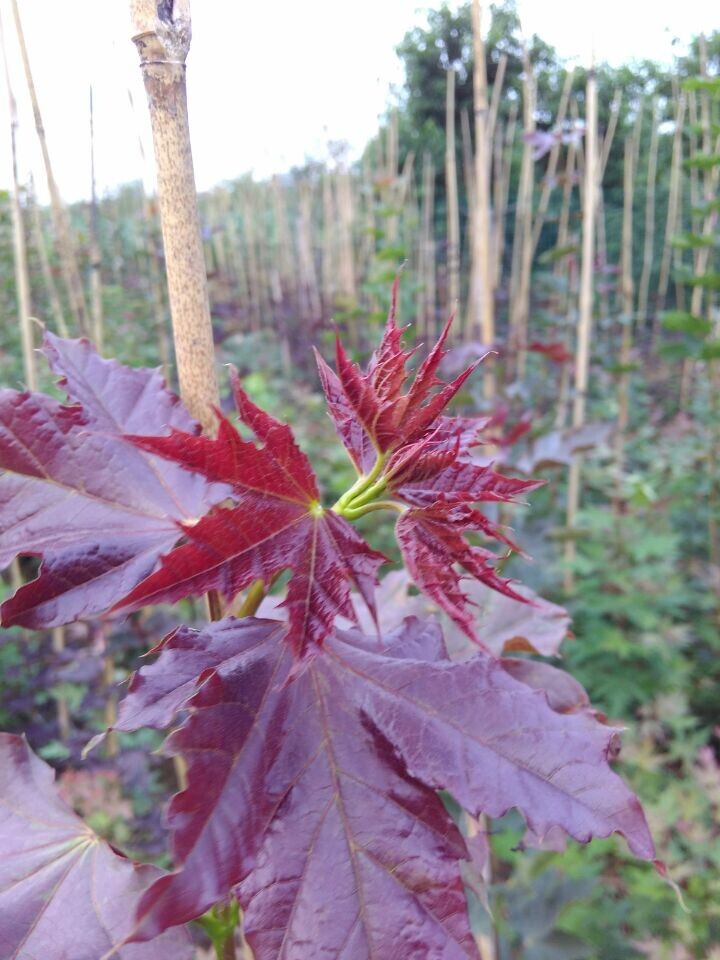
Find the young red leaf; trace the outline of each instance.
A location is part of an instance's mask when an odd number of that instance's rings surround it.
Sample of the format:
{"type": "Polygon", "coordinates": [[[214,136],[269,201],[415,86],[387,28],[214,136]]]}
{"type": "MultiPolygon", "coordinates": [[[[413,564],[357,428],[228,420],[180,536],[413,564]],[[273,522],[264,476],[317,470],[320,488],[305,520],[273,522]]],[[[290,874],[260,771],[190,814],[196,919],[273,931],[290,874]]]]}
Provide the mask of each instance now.
{"type": "Polygon", "coordinates": [[[43,556],[40,578],[23,587],[2,607],[2,621],[5,626],[49,627],[106,610],[153,569],[158,557],[176,542],[180,534],[177,521],[195,519],[226,494],[225,490],[142,451],[121,436],[125,432],[161,433],[174,426],[192,432],[196,427],[176,397],[166,389],[158,372],[131,368],[100,358],[86,340],[63,340],[46,333],[44,350],[74,404],[67,407],[43,395],[0,390],[0,495],[0,566],[6,566],[18,553],[43,556]]]}
{"type": "Polygon", "coordinates": [[[473,604],[461,588],[461,576],[454,567],[458,565],[470,576],[499,592],[520,602],[526,602],[524,598],[510,586],[511,580],[499,577],[494,568],[496,556],[485,548],[469,545],[464,533],[474,530],[482,530],[514,547],[480,512],[462,504],[408,510],[399,519],[396,526],[396,536],[406,567],[417,587],[429,597],[475,642],[487,650],[475,626],[476,616],[473,612],[473,604]]]}
{"type": "Polygon", "coordinates": [[[285,602],[289,616],[288,640],[298,656],[303,656],[322,643],[337,615],[356,619],[350,596],[354,587],[374,612],[373,594],[377,568],[386,558],[370,548],[345,518],[320,506],[315,476],[305,454],[296,445],[291,430],[254,406],[234,379],[234,391],[238,410],[244,422],[254,430],[263,447],[242,439],[229,421],[222,416],[216,440],[173,431],[168,438],[134,437],[134,441],[142,450],[165,457],[211,480],[227,484],[239,506],[216,510],[192,525],[182,525],[188,542],[163,558],[160,569],[137,586],[118,606],[128,609],[152,603],[172,601],[216,589],[229,599],[256,579],[268,584],[285,568],[292,571],[285,602]]]}
{"type": "Polygon", "coordinates": [[[359,472],[367,474],[378,454],[386,454],[426,436],[480,361],[472,365],[448,384],[437,378],[437,370],[445,354],[444,347],[452,320],[448,321],[437,342],[419,368],[407,392],[401,392],[408,382],[407,361],[416,351],[402,349],[402,336],[404,329],[397,326],[396,317],[398,283],[396,279],[393,289],[391,308],[381,342],[364,371],[351,362],[339,340],[336,345],[336,373],[316,354],[322,384],[337,431],[359,472]]]}
{"type": "Polygon", "coordinates": [[[258,960],[325,955],[364,960],[368,955],[398,958],[475,957],[456,860],[467,855],[461,839],[434,793],[448,789],[472,815],[500,816],[515,805],[538,835],[558,826],[580,841],[621,831],[638,857],[653,858],[654,850],[639,802],[607,765],[616,748],[617,732],[582,711],[565,715],[552,710],[544,693],[511,677],[500,662],[481,654],[457,664],[447,661],[437,626],[410,618],[396,634],[372,640],[355,631],[337,631],[298,676],[288,646],[278,642],[277,622],[223,620],[198,632],[183,627],[164,642],[157,662],[141,670],[122,713],[124,730],[149,722],[167,723],[171,708],[190,707],[190,716],[168,740],[167,750],[187,757],[188,789],[173,799],[168,813],[178,871],[154,884],[141,901],[135,938],[144,939],[197,915],[235,888],[245,912],[246,932],[258,960]],[[187,677],[199,672],[194,696],[187,677]]]}
{"type": "MultiPolygon", "coordinates": [[[[52,769],[32,753],[24,738],[0,733],[0,956],[5,960],[99,960],[125,940],[131,928],[134,911],[140,895],[162,872],[151,866],[139,866],[124,858],[91,831],[58,797],[52,769]]],[[[190,960],[192,953],[187,935],[179,929],[164,933],[150,944],[124,946],[112,955],[120,960],[190,960]]]]}
{"type": "Polygon", "coordinates": [[[442,412],[476,366],[472,365],[447,385],[437,377],[451,321],[447,323],[439,339],[417,371],[405,393],[408,376],[406,364],[411,352],[403,351],[401,344],[403,330],[396,325],[397,280],[382,342],[364,372],[350,362],[340,343],[337,348],[337,375],[318,357],[321,380],[336,428],[361,476],[360,485],[339,501],[340,511],[353,518],[374,507],[373,500],[390,495],[402,515],[396,526],[396,536],[407,567],[417,586],[446,612],[475,641],[472,610],[456,569],[523,603],[523,597],[493,570],[497,556],[468,542],[467,534],[480,533],[517,551],[516,544],[472,504],[487,502],[515,502],[539,483],[502,476],[489,466],[472,462],[469,452],[489,420],[445,417],[442,412]]]}

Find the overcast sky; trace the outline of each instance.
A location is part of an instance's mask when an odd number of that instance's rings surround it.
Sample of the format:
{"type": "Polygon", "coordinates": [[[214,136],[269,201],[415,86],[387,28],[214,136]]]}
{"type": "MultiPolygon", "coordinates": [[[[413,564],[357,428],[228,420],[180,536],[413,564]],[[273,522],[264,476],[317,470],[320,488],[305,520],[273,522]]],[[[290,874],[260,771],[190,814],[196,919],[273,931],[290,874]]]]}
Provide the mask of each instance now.
{"type": "MultiPolygon", "coordinates": [[[[402,69],[393,49],[408,29],[423,20],[425,5],[413,0],[366,0],[352,4],[335,0],[279,0],[260,2],[225,0],[195,0],[193,7],[193,40],[188,65],[190,112],[197,180],[201,190],[251,170],[258,178],[282,171],[308,157],[325,158],[328,140],[346,140],[356,153],[374,132],[392,89],[402,83],[402,69]]],[[[144,175],[137,135],[149,145],[147,111],[135,49],[131,42],[127,0],[19,0],[45,126],[60,189],[67,199],[77,199],[89,192],[88,90],[94,87],[97,179],[100,192],[144,175]]],[[[718,27],[717,0],[603,0],[597,13],[591,5],[572,0],[518,0],[525,34],[536,32],[574,62],[588,62],[593,45],[598,59],[616,63],[633,58],[671,59],[675,37],[684,45],[692,34],[718,27]]],[[[23,78],[8,0],[0,0],[9,58],[20,115],[20,173],[25,180],[32,170],[39,185],[44,179],[23,78]]],[[[8,186],[10,174],[7,96],[0,93],[0,185],[8,186]]]]}

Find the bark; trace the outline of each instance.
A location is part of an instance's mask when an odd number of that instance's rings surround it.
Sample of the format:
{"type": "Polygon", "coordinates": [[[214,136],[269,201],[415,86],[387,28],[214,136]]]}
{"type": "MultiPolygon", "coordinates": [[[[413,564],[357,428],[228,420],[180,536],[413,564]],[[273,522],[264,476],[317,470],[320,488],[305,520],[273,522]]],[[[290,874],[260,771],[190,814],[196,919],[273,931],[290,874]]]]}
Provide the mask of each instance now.
{"type": "Polygon", "coordinates": [[[159,200],[171,313],[181,395],[190,412],[210,434],[215,432],[217,423],[213,410],[218,398],[212,330],[191,149],[187,109],[185,61],[190,46],[191,32],[189,0],[131,0],[131,12],[134,31],[133,40],[137,48],[150,110],[157,174],[159,200]]]}

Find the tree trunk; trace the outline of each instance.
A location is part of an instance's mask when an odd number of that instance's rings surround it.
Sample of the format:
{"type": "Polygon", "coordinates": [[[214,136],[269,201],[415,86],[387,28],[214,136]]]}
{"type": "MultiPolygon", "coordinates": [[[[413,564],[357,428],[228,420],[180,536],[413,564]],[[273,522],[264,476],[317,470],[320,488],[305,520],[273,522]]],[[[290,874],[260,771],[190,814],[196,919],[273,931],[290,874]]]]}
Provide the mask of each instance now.
{"type": "Polygon", "coordinates": [[[190,412],[210,435],[215,434],[217,421],[212,408],[219,402],[208,294],[194,176],[187,111],[185,60],[190,46],[191,28],[189,0],[130,0],[134,33],[133,39],[139,54],[142,73],[149,104],[157,171],[159,200],[173,330],[181,396],[190,412]]]}

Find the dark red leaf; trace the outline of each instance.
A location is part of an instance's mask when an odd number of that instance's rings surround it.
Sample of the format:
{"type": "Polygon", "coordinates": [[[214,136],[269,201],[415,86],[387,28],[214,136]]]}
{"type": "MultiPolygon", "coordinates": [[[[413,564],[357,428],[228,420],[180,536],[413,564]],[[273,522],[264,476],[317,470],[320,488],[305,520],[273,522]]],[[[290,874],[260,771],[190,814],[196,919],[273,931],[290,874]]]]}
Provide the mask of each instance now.
{"type": "Polygon", "coordinates": [[[5,566],[18,554],[41,555],[44,560],[39,578],[21,589],[1,608],[4,626],[50,627],[106,610],[152,570],[160,554],[169,549],[181,534],[177,522],[202,516],[227,491],[138,449],[121,436],[127,430],[159,434],[174,426],[192,432],[196,426],[156,371],[134,369],[100,358],[85,340],[62,340],[47,333],[44,350],[74,404],[68,407],[42,395],[0,390],[0,495],[0,565],[5,566]]]}
{"type": "Polygon", "coordinates": [[[402,515],[396,526],[396,534],[407,568],[419,588],[453,618],[470,637],[477,639],[472,615],[455,566],[461,566],[465,573],[509,596],[521,599],[493,569],[497,557],[487,550],[471,545],[466,535],[478,532],[514,550],[518,549],[509,537],[473,505],[485,502],[516,502],[539,483],[501,476],[490,465],[471,462],[470,448],[479,442],[479,434],[489,423],[488,419],[453,418],[441,415],[477,364],[473,364],[448,384],[437,377],[452,317],[410,383],[406,365],[411,352],[402,350],[402,329],[396,325],[396,281],[390,313],[381,344],[364,372],[350,361],[339,343],[337,349],[337,375],[318,357],[321,379],[336,428],[361,476],[359,493],[340,504],[350,517],[361,516],[365,509],[373,509],[372,500],[389,496],[402,515]]]}
{"type": "Polygon", "coordinates": [[[448,321],[439,339],[418,369],[406,393],[402,393],[408,382],[407,361],[415,351],[402,349],[403,328],[398,327],[396,321],[397,279],[393,288],[392,304],[381,343],[364,372],[351,362],[339,340],[336,346],[336,375],[318,355],[320,376],[330,411],[340,437],[359,471],[367,474],[377,455],[394,451],[425,436],[473,371],[482,357],[449,383],[445,383],[437,377],[438,368],[446,353],[444,346],[452,320],[448,321]]]}
{"type": "Polygon", "coordinates": [[[478,511],[464,505],[442,505],[423,509],[409,509],[399,519],[396,526],[396,535],[406,567],[416,585],[429,597],[473,640],[481,646],[486,647],[475,626],[476,615],[472,609],[474,605],[461,587],[461,574],[455,569],[457,564],[468,575],[492,588],[522,603],[525,599],[510,586],[511,580],[500,577],[495,570],[496,555],[484,548],[470,545],[464,535],[469,531],[480,530],[503,541],[513,548],[513,544],[478,511]]]}
{"type": "Polygon", "coordinates": [[[639,803],[607,764],[618,735],[583,711],[563,715],[550,708],[545,694],[511,677],[500,662],[481,654],[457,664],[446,660],[438,627],[411,618],[396,634],[374,641],[355,631],[337,631],[298,676],[288,646],[278,642],[278,623],[255,620],[218,622],[198,632],[183,627],[165,642],[156,663],[141,670],[122,713],[123,730],[168,720],[172,708],[189,706],[191,715],[168,740],[168,751],[187,757],[188,789],[174,798],[169,813],[177,872],[154,883],[141,902],[135,936],[142,940],[197,915],[235,888],[245,912],[246,932],[258,960],[342,955],[349,960],[391,956],[396,960],[475,957],[457,861],[466,855],[463,841],[434,794],[446,789],[473,815],[499,816],[517,806],[534,832],[543,836],[556,825],[580,841],[621,831],[638,857],[652,858],[653,847],[639,803]],[[199,673],[194,695],[187,677],[199,673]]]}
{"type": "Polygon", "coordinates": [[[174,431],[167,437],[134,437],[135,443],[145,451],[166,457],[210,480],[227,484],[239,506],[215,510],[193,525],[182,525],[188,541],[163,558],[160,569],[137,586],[118,606],[128,609],[217,590],[229,599],[256,579],[268,584],[285,568],[292,571],[285,602],[289,615],[288,639],[298,656],[303,656],[322,643],[338,615],[355,619],[350,590],[355,588],[373,612],[377,568],[386,560],[383,555],[371,549],[344,517],[320,506],[316,479],[308,460],[296,444],[289,427],[274,420],[251,403],[235,379],[234,391],[240,415],[264,443],[263,447],[242,439],[231,423],[222,416],[216,440],[174,431]]]}
{"type": "MultiPolygon", "coordinates": [[[[52,769],[32,753],[24,738],[0,733],[0,956],[5,960],[100,960],[130,934],[136,905],[143,891],[162,874],[153,866],[138,866],[120,855],[84,824],[58,797],[52,769]]],[[[189,939],[181,929],[166,932],[150,944],[129,944],[112,953],[119,960],[189,960],[192,956],[189,939]]]]}

